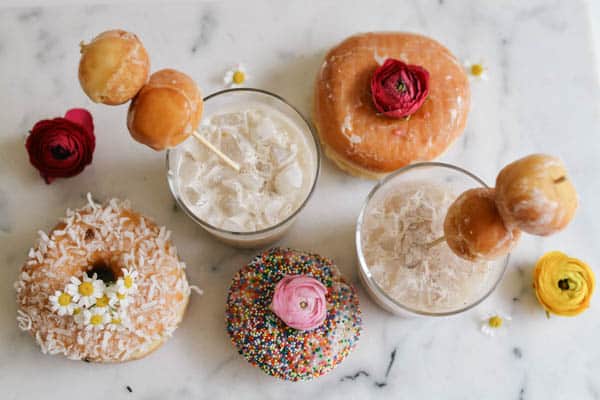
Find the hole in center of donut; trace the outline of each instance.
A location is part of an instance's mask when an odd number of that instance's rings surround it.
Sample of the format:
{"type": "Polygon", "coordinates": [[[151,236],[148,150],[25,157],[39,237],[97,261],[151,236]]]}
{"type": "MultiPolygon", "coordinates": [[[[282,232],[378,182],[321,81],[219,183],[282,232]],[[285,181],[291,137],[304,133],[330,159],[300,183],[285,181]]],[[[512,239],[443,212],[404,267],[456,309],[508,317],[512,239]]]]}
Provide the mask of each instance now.
{"type": "Polygon", "coordinates": [[[116,282],[117,277],[113,269],[108,264],[103,261],[96,261],[88,272],[89,277],[96,273],[98,279],[102,280],[106,284],[110,284],[116,282]]]}

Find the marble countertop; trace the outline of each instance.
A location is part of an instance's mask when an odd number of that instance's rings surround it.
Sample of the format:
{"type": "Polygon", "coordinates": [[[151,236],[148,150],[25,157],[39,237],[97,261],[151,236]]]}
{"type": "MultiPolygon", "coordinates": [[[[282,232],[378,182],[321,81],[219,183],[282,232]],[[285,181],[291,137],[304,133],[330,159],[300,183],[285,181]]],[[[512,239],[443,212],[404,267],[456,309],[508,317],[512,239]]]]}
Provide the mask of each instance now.
{"type": "Polygon", "coordinates": [[[267,1],[163,5],[151,3],[52,6],[39,8],[0,8],[0,301],[0,390],[2,399],[185,399],[270,398],[525,399],[600,399],[600,295],[596,295],[590,310],[576,318],[545,317],[531,290],[532,263],[545,251],[559,249],[588,261],[598,273],[600,222],[595,209],[600,200],[599,173],[600,140],[597,135],[600,100],[587,7],[580,1],[373,1],[365,2],[281,2],[267,1]],[[217,242],[175,208],[166,183],[164,154],[156,153],[130,140],[125,124],[126,106],[110,107],[90,103],[77,83],[78,43],[114,26],[138,32],[151,56],[153,71],[166,66],[184,70],[196,79],[206,94],[221,88],[224,70],[241,60],[251,74],[249,85],[277,92],[308,115],[310,109],[313,80],[326,50],[355,31],[402,30],[424,33],[441,41],[461,59],[480,60],[489,68],[489,80],[472,82],[473,105],[465,133],[440,160],[463,166],[491,182],[500,166],[530,152],[547,152],[565,158],[581,197],[581,206],[573,223],[564,232],[545,239],[525,236],[513,255],[502,284],[490,298],[476,308],[457,317],[432,319],[397,319],[378,308],[359,285],[353,236],[356,218],[364,198],[374,183],[346,176],[326,160],[315,195],[281,245],[314,251],[333,258],[359,288],[365,329],[356,351],[331,374],[308,383],[281,382],[248,365],[229,343],[224,324],[225,293],[233,273],[255,253],[237,250],[217,242]],[[82,206],[88,190],[97,198],[128,197],[138,209],[174,231],[173,238],[188,266],[188,280],[204,289],[204,296],[193,295],[186,316],[172,339],[145,360],[116,365],[95,365],[42,355],[27,333],[17,330],[14,282],[38,229],[50,229],[67,207],[82,206]],[[38,119],[57,116],[73,106],[85,106],[95,115],[97,146],[93,164],[77,177],[46,185],[29,164],[23,144],[26,132],[38,119]],[[480,320],[486,313],[498,310],[513,316],[504,334],[491,338],[480,333],[480,320]]]}

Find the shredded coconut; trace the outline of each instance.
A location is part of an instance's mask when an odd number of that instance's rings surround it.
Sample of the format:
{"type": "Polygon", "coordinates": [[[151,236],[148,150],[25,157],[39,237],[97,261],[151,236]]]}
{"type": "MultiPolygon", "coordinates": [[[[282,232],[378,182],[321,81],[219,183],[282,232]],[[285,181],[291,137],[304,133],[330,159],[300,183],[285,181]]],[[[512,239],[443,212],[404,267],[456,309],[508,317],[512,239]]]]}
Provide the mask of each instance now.
{"type": "Polygon", "coordinates": [[[190,285],[189,287],[191,291],[192,291],[199,295],[203,295],[204,291],[197,286],[195,285],[190,285]]]}
{"type": "Polygon", "coordinates": [[[17,310],[17,316],[18,326],[21,330],[26,331],[32,330],[31,329],[32,325],[32,321],[28,314],[27,314],[21,310],[17,310]]]}

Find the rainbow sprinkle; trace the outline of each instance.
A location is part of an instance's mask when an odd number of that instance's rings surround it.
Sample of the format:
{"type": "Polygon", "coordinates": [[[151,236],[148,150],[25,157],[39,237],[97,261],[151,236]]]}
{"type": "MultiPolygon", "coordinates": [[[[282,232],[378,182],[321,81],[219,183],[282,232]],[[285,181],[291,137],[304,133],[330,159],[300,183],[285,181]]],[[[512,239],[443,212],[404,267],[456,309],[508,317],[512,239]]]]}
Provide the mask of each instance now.
{"type": "Polygon", "coordinates": [[[345,282],[336,266],[329,260],[318,255],[290,249],[273,248],[257,256],[234,276],[228,294],[226,315],[228,332],[233,343],[248,362],[262,369],[265,373],[279,378],[293,381],[308,380],[326,374],[344,360],[356,345],[361,331],[361,318],[358,297],[353,287],[345,282]],[[287,326],[269,308],[275,286],[286,274],[306,274],[318,279],[327,287],[328,315],[323,325],[311,331],[300,331],[287,326]]]}

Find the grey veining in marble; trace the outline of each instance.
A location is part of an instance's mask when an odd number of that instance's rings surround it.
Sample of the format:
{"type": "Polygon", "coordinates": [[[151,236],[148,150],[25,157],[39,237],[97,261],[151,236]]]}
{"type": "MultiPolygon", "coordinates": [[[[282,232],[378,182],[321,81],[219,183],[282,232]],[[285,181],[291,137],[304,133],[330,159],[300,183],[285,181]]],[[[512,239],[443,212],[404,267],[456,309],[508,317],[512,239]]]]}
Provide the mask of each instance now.
{"type": "MultiPolygon", "coordinates": [[[[588,261],[598,272],[600,223],[596,208],[600,201],[599,168],[599,97],[586,8],[578,1],[385,1],[267,1],[163,5],[151,3],[0,9],[0,294],[0,390],[2,399],[190,399],[253,398],[540,399],[600,399],[600,296],[596,296],[589,311],[576,318],[546,318],[531,292],[531,266],[545,250],[559,249],[588,261]],[[175,208],[167,187],[163,156],[139,145],[129,138],[125,124],[126,106],[110,107],[90,103],[77,83],[78,43],[114,26],[138,32],[150,54],[153,70],[165,67],[181,69],[196,79],[206,94],[221,88],[224,71],[241,60],[250,72],[249,85],[277,92],[308,115],[310,111],[313,80],[326,50],[346,36],[361,31],[400,30],[420,32],[438,39],[463,60],[484,61],[490,80],[472,82],[472,107],[466,132],[441,159],[470,169],[491,183],[500,166],[531,151],[557,154],[567,161],[581,197],[581,207],[572,226],[558,235],[543,239],[525,236],[514,254],[502,284],[490,298],[475,309],[455,318],[400,320],[380,310],[360,287],[365,329],[356,351],[330,375],[308,383],[292,384],[276,380],[249,366],[236,352],[226,336],[223,315],[227,286],[234,272],[253,255],[253,251],[238,251],[215,241],[175,208]],[[174,231],[173,238],[188,265],[189,280],[204,289],[204,296],[194,295],[184,320],[171,341],[145,360],[117,365],[93,365],[42,355],[29,336],[16,328],[13,283],[39,228],[48,230],[67,208],[82,205],[89,190],[99,199],[126,197],[139,209],[174,231]],[[28,162],[23,144],[26,132],[39,118],[58,116],[72,106],[86,106],[95,116],[97,145],[93,164],[77,177],[46,185],[28,162]],[[478,331],[481,316],[497,309],[513,316],[504,334],[491,339],[478,331]]],[[[333,258],[358,287],[353,236],[357,213],[373,183],[343,175],[326,160],[316,194],[282,244],[314,251],[333,258]]]]}

